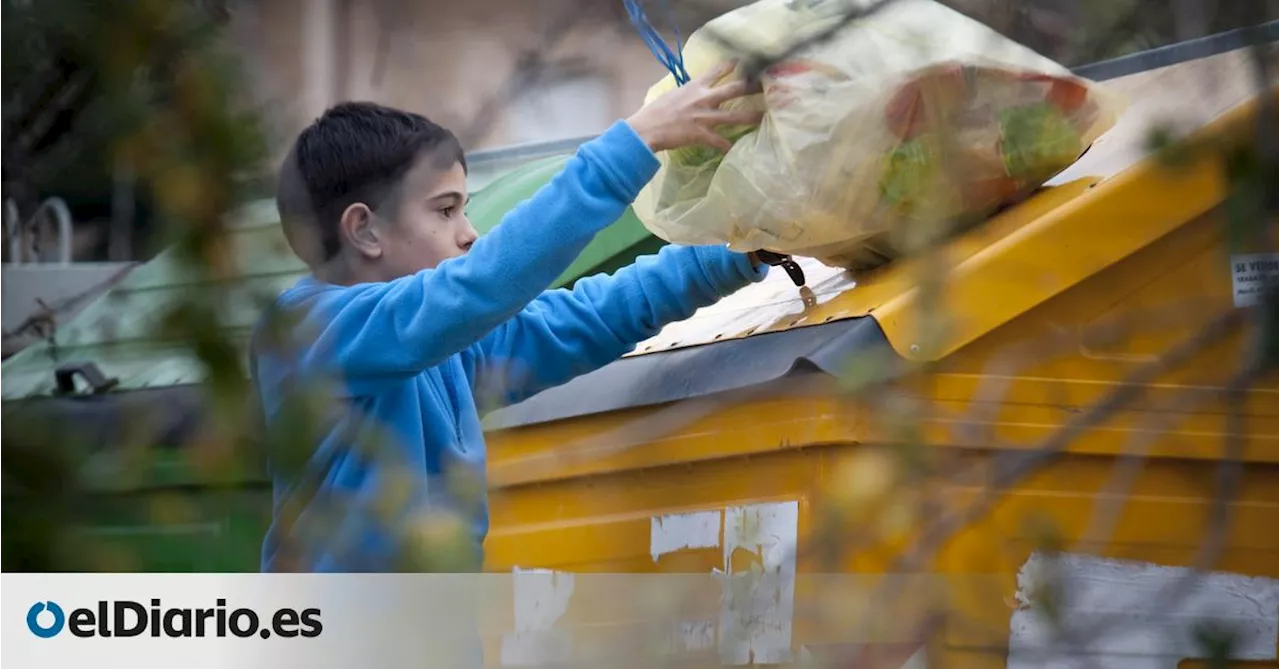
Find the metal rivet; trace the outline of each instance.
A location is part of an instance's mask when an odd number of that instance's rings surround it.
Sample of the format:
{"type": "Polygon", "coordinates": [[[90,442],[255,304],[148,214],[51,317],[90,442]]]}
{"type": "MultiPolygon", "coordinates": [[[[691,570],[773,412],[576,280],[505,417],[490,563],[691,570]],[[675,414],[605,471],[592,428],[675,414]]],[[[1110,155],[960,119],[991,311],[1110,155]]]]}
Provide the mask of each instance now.
{"type": "Polygon", "coordinates": [[[910,351],[913,353],[919,353],[920,349],[919,345],[913,344],[910,347],[910,351]]]}

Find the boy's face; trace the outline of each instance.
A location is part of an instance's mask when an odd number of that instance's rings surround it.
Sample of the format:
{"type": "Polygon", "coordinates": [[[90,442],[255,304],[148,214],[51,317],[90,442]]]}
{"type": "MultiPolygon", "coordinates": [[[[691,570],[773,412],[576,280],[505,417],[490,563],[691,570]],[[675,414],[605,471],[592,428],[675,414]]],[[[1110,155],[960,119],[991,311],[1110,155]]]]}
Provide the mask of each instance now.
{"type": "Polygon", "coordinates": [[[381,255],[379,273],[384,281],[410,275],[427,268],[434,268],[446,259],[464,255],[479,236],[463,212],[467,201],[466,175],[462,165],[454,161],[450,167],[443,168],[430,156],[423,156],[406,176],[400,185],[397,205],[387,212],[389,219],[379,219],[378,233],[381,255]]]}

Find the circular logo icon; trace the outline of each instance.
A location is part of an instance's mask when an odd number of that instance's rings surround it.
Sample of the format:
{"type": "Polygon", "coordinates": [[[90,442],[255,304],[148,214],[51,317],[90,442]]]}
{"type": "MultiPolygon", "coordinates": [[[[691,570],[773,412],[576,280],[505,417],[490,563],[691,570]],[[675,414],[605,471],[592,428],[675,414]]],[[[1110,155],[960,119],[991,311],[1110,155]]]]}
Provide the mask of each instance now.
{"type": "Polygon", "coordinates": [[[30,607],[27,616],[27,624],[31,632],[36,636],[42,638],[50,638],[58,634],[65,625],[65,614],[59,605],[53,602],[48,602],[37,602],[30,607]],[[46,620],[47,624],[42,624],[41,614],[47,612],[46,620]],[[48,621],[49,616],[52,620],[48,621]]]}

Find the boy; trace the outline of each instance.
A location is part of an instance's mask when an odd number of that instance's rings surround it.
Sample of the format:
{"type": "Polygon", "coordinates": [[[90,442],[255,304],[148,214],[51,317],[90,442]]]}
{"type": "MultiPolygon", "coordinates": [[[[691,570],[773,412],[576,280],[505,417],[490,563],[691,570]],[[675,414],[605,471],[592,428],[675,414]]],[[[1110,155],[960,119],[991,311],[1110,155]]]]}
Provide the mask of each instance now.
{"type": "MultiPolygon", "coordinates": [[[[720,104],[749,93],[744,82],[714,85],[733,71],[729,63],[660,98],[582,147],[557,177],[480,239],[462,212],[467,198],[464,157],[455,136],[421,116],[364,102],[334,106],[297,138],[281,171],[277,202],[289,246],[307,263],[312,272],[279,297],[270,311],[290,321],[286,346],[264,346],[260,327],[252,352],[253,377],[269,429],[285,430],[293,389],[326,387],[326,423],[297,466],[287,466],[280,452],[270,455],[275,497],[272,523],[263,542],[263,571],[386,571],[404,568],[407,544],[398,528],[426,510],[460,511],[461,502],[447,490],[445,474],[458,467],[483,481],[486,454],[476,396],[512,403],[613,361],[658,330],[764,276],[766,269],[753,258],[721,247],[668,247],[614,274],[581,279],[572,290],[545,291],[599,231],[620,217],[659,166],[654,153],[694,144],[729,150],[716,126],[759,122],[759,114],[720,110],[720,104]],[[373,428],[387,437],[394,463],[361,450],[373,428]],[[399,500],[389,511],[385,497],[399,500]]],[[[469,547],[478,555],[488,528],[488,511],[482,502],[465,511],[469,547]]]]}

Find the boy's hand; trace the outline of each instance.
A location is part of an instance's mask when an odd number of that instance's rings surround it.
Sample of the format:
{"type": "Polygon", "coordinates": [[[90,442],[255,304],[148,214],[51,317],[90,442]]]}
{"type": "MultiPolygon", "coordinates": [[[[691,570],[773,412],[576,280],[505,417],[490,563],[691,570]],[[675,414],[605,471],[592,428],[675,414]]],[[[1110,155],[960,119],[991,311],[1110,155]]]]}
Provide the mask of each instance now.
{"type": "Polygon", "coordinates": [[[627,122],[655,153],[661,151],[694,145],[708,146],[726,152],[731,148],[732,142],[713,131],[717,125],[754,125],[761,121],[763,112],[744,110],[720,110],[722,103],[756,92],[746,81],[738,80],[717,86],[718,82],[733,71],[735,63],[725,62],[684,85],[657,98],[630,117],[627,122]]]}

